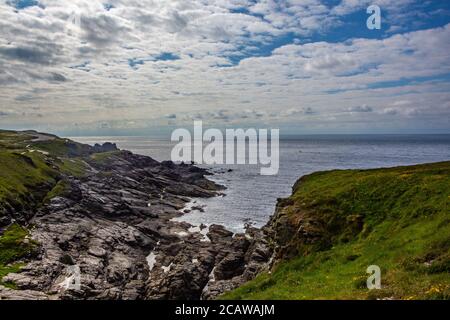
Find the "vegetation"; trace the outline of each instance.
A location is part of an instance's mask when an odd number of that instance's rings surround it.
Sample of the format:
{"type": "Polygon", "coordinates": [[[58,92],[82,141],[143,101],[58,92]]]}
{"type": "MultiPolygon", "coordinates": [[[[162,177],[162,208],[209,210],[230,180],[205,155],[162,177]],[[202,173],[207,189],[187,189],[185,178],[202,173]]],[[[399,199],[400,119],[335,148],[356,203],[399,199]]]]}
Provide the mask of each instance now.
{"type": "Polygon", "coordinates": [[[17,224],[12,224],[0,237],[0,284],[5,285],[10,287],[14,287],[14,284],[10,283],[3,283],[2,278],[9,273],[19,271],[22,264],[15,262],[30,255],[36,247],[36,243],[28,239],[27,240],[28,231],[17,224]]]}
{"type": "Polygon", "coordinates": [[[89,146],[71,141],[71,140],[59,138],[55,138],[55,139],[43,141],[36,142],[34,145],[39,149],[49,153],[55,156],[66,157],[75,157],[87,155],[89,152],[89,146]]]}
{"type": "MultiPolygon", "coordinates": [[[[23,225],[31,218],[36,209],[56,196],[71,192],[68,176],[81,177],[87,174],[88,165],[86,161],[94,152],[90,146],[78,143],[51,135],[30,131],[20,132],[0,130],[0,279],[0,284],[13,288],[16,286],[11,283],[3,283],[2,279],[5,275],[19,271],[22,265],[20,261],[28,257],[33,251],[37,244],[27,238],[28,232],[26,228],[12,221],[12,216],[23,225]],[[5,229],[1,227],[5,225],[10,225],[5,229]]],[[[107,161],[108,155],[101,155],[96,161],[107,161]]]]}
{"type": "Polygon", "coordinates": [[[286,245],[294,255],[286,253],[271,273],[262,274],[252,281],[222,297],[228,299],[443,299],[450,299],[450,162],[384,169],[366,170],[340,170],[316,173],[302,178],[295,186],[292,196],[284,201],[273,224],[277,232],[276,244],[286,245]],[[366,286],[366,270],[369,265],[378,265],[381,269],[382,290],[368,290],[366,286]],[[320,240],[309,243],[295,232],[301,225],[307,232],[320,235],[320,240]]]}
{"type": "MultiPolygon", "coordinates": [[[[363,299],[386,298],[413,299],[450,299],[450,162],[384,169],[364,170],[339,170],[315,173],[300,179],[294,187],[292,196],[280,202],[273,224],[274,232],[273,245],[279,248],[279,262],[271,273],[265,273],[236,290],[226,294],[221,298],[246,299],[363,299]],[[366,270],[369,265],[379,265],[382,271],[382,289],[368,291],[365,285],[367,277],[366,270]],[[309,236],[314,241],[305,241],[309,236]]],[[[121,151],[94,153],[86,146],[52,136],[47,139],[35,139],[36,133],[0,131],[0,218],[14,208],[13,212],[24,212],[37,207],[52,198],[71,191],[67,176],[83,177],[87,172],[88,162],[106,163],[121,151]]],[[[0,281],[7,273],[19,271],[22,260],[32,253],[37,244],[27,239],[27,230],[17,224],[12,224],[0,233],[0,281]]],[[[3,284],[11,287],[15,284],[3,284]]]]}
{"type": "MultiPolygon", "coordinates": [[[[57,196],[66,195],[73,192],[71,178],[83,178],[91,172],[89,162],[98,164],[109,163],[110,159],[120,153],[120,151],[102,152],[102,148],[96,148],[52,135],[29,131],[20,132],[0,130],[0,284],[15,289],[16,285],[12,283],[6,283],[2,280],[8,273],[17,273],[38,245],[28,238],[28,231],[25,227],[30,219],[41,206],[57,196]]],[[[64,258],[62,262],[68,264],[74,263],[69,256],[64,258]]]]}
{"type": "Polygon", "coordinates": [[[43,198],[48,191],[55,185],[59,175],[57,171],[49,166],[46,162],[44,154],[38,153],[20,153],[13,151],[4,151],[0,150],[0,209],[8,206],[18,208],[28,208],[35,198],[43,198]]]}
{"type": "Polygon", "coordinates": [[[96,153],[91,155],[90,159],[95,162],[98,163],[104,163],[108,161],[112,158],[117,155],[119,155],[123,152],[119,150],[114,150],[116,151],[111,151],[100,153],[96,153]]]}
{"type": "Polygon", "coordinates": [[[66,183],[60,180],[65,176],[81,177],[86,174],[88,166],[82,158],[89,156],[92,152],[89,146],[77,143],[50,135],[45,135],[30,131],[24,132],[0,131],[0,217],[12,208],[16,210],[28,209],[39,206],[42,202],[50,199],[65,190],[66,183]]]}
{"type": "Polygon", "coordinates": [[[61,161],[58,165],[59,169],[62,173],[76,177],[83,177],[86,173],[88,166],[86,162],[82,159],[78,158],[71,158],[69,159],[61,159],[61,161]]]}

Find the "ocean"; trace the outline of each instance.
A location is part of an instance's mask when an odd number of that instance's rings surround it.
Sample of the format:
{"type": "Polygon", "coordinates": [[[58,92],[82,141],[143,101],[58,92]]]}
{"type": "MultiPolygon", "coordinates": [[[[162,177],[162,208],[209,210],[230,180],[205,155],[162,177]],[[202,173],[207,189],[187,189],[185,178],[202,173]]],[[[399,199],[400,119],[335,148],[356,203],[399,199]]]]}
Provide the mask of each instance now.
{"type": "MultiPolygon", "coordinates": [[[[274,211],[277,198],[290,196],[292,186],[299,177],[317,171],[337,169],[360,169],[397,166],[450,160],[450,135],[310,135],[280,138],[280,164],[279,173],[274,176],[260,176],[260,167],[256,165],[201,165],[214,173],[211,179],[227,187],[224,196],[207,199],[192,199],[196,206],[204,206],[204,212],[194,211],[177,218],[195,225],[204,224],[220,224],[234,232],[242,232],[247,223],[259,228],[266,223],[274,211]]],[[[169,139],[153,139],[146,137],[70,137],[70,139],[86,144],[102,143],[107,141],[117,143],[119,148],[129,150],[135,153],[149,156],[159,161],[169,160],[173,144],[169,139]]]]}

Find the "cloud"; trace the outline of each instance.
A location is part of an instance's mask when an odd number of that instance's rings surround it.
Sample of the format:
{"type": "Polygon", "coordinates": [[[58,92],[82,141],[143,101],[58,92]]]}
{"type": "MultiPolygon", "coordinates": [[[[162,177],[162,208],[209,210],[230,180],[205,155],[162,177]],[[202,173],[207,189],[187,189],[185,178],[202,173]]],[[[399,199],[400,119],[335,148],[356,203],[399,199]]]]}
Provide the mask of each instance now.
{"type": "Polygon", "coordinates": [[[126,40],[129,36],[130,29],[128,29],[125,25],[120,23],[120,20],[115,17],[110,16],[106,14],[99,14],[101,15],[82,17],[80,23],[83,32],[81,38],[81,40],[86,42],[92,45],[96,48],[103,48],[126,40]]]}
{"type": "Polygon", "coordinates": [[[43,49],[30,47],[0,47],[0,55],[9,60],[15,60],[27,63],[48,65],[53,63],[55,55],[52,51],[57,46],[49,46],[43,49]]]}
{"type": "Polygon", "coordinates": [[[373,110],[373,108],[369,106],[365,105],[360,105],[362,106],[357,106],[348,108],[347,111],[350,112],[372,112],[373,110]]]}
{"type": "Polygon", "coordinates": [[[396,115],[398,112],[398,110],[394,108],[386,108],[382,110],[382,114],[391,115],[396,115]]]}
{"type": "Polygon", "coordinates": [[[50,81],[59,82],[63,82],[67,81],[67,80],[65,76],[59,73],[53,72],[50,75],[49,79],[50,81]]]}
{"type": "MultiPolygon", "coordinates": [[[[342,1],[335,5],[319,0],[298,1],[250,0],[155,1],[119,0],[42,0],[21,4],[0,0],[0,105],[11,109],[7,120],[0,121],[0,125],[23,125],[66,128],[74,125],[100,127],[102,121],[120,127],[135,126],[139,128],[176,118],[176,122],[198,119],[215,123],[264,122],[280,126],[289,121],[312,125],[361,120],[379,122],[392,117],[394,110],[399,121],[408,121],[410,116],[420,118],[428,125],[443,126],[445,117],[449,115],[450,84],[450,26],[408,29],[408,22],[416,21],[406,12],[409,5],[416,13],[421,4],[417,1],[370,1],[379,4],[389,20],[398,17],[398,28],[377,37],[350,31],[345,23],[348,15],[364,12],[364,7],[369,1],[342,1]],[[79,28],[72,23],[73,13],[80,16],[79,28]],[[332,38],[343,30],[348,33],[346,38],[332,38]],[[32,107],[40,106],[40,119],[32,107]],[[25,109],[27,117],[18,117],[25,109]],[[344,29],[333,29],[344,25],[344,29]]],[[[426,11],[428,20],[435,14],[426,11]]]]}

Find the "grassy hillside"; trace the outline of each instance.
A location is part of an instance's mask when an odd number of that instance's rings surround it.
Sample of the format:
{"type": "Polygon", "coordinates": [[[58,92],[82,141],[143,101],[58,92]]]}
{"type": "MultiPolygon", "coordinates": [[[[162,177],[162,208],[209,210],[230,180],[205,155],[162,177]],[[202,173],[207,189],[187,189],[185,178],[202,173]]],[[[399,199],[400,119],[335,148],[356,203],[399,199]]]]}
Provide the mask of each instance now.
{"type": "Polygon", "coordinates": [[[27,238],[28,234],[27,230],[17,224],[13,224],[6,229],[0,237],[0,284],[10,287],[14,287],[15,284],[2,282],[2,278],[9,273],[13,273],[18,271],[22,265],[21,263],[16,263],[17,260],[25,258],[33,253],[37,246],[35,243],[27,238]]]}
{"type": "Polygon", "coordinates": [[[22,132],[4,131],[0,130],[0,218],[8,213],[29,211],[45,198],[47,194],[56,186],[61,178],[62,174],[79,175],[83,173],[84,165],[81,159],[73,157],[77,155],[89,154],[89,146],[75,143],[66,139],[62,139],[51,135],[45,135],[30,131],[22,132]]]}
{"type": "Polygon", "coordinates": [[[299,180],[295,186],[291,197],[280,201],[276,214],[271,222],[272,236],[278,262],[271,273],[262,274],[247,284],[223,296],[228,299],[373,299],[377,298],[394,299],[450,299],[450,162],[385,169],[365,170],[341,170],[314,173],[299,180]],[[381,290],[368,290],[366,286],[366,270],[369,265],[378,265],[381,269],[381,290]]]}
{"type": "Polygon", "coordinates": [[[89,146],[51,135],[30,131],[19,132],[0,130],[0,283],[6,285],[13,286],[13,284],[6,284],[1,282],[3,277],[8,273],[15,272],[21,267],[21,261],[30,256],[35,250],[37,245],[27,238],[29,232],[26,228],[28,220],[32,217],[40,206],[47,201],[65,192],[68,184],[67,180],[69,176],[81,177],[86,174],[87,165],[86,161],[92,157],[100,157],[103,153],[98,153],[89,146]]]}

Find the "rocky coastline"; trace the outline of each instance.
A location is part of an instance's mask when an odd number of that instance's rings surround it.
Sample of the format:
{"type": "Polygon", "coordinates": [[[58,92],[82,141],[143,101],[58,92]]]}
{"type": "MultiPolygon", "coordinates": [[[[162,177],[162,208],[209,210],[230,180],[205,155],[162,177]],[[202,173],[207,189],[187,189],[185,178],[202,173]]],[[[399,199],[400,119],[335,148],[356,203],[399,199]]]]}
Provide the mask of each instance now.
{"type": "MultiPolygon", "coordinates": [[[[214,197],[224,188],[207,179],[208,171],[189,164],[175,164],[169,161],[160,163],[148,157],[117,149],[114,144],[97,145],[93,147],[82,146],[67,140],[69,162],[75,159],[83,162],[83,174],[79,177],[59,171],[58,185],[63,185],[64,189],[54,194],[55,185],[46,195],[46,201],[36,201],[36,205],[27,208],[10,206],[2,218],[3,228],[17,221],[30,231],[26,241],[36,242],[36,248],[21,261],[22,266],[19,272],[9,274],[2,279],[3,283],[13,283],[13,288],[0,285],[0,299],[185,299],[190,300],[213,299],[251,279],[268,265],[272,252],[263,234],[263,230],[248,228],[245,234],[235,234],[218,225],[204,226],[195,226],[172,219],[181,216],[191,197],[214,197]],[[67,286],[72,265],[80,270],[80,286],[76,288],[67,286]]],[[[31,133],[36,144],[56,142],[57,137],[31,133]]],[[[57,168],[60,158],[51,153],[42,151],[42,155],[49,166],[57,168]]]]}

